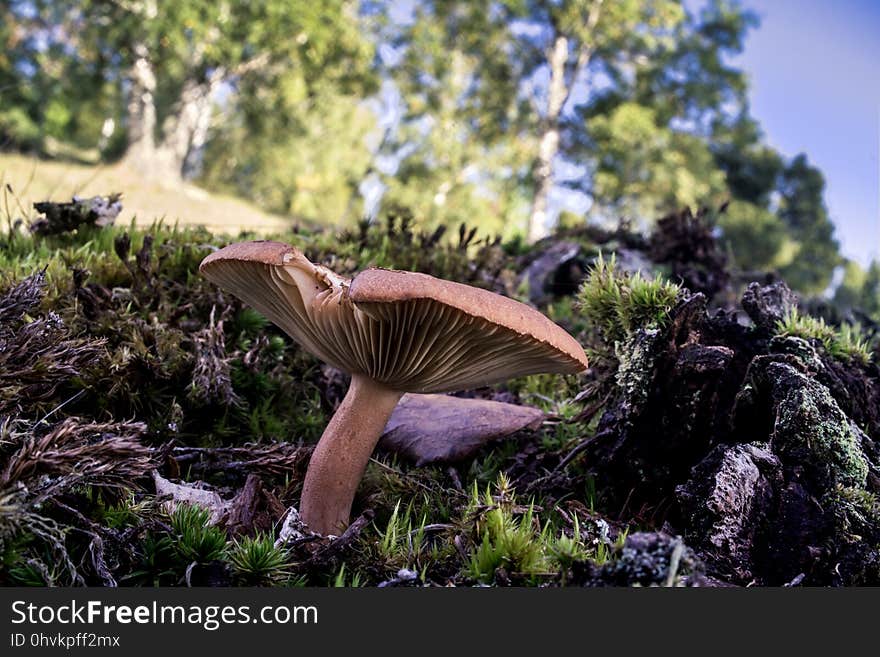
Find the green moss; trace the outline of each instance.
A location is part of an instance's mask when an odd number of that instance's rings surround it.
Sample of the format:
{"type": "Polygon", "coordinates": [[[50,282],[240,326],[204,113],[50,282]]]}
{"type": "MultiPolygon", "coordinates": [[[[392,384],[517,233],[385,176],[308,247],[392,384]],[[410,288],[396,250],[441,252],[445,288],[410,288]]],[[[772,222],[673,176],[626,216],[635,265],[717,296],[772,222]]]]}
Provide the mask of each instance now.
{"type": "Polygon", "coordinates": [[[520,514],[515,513],[515,498],[507,480],[502,477],[496,487],[496,496],[488,488],[481,496],[475,485],[473,490],[471,504],[468,510],[476,519],[474,530],[479,539],[472,548],[469,561],[466,566],[466,575],[480,582],[489,583],[493,581],[499,569],[526,577],[533,576],[546,568],[546,560],[540,534],[535,523],[534,507],[530,505],[520,514]]]}
{"type": "Polygon", "coordinates": [[[607,561],[611,554],[611,546],[602,540],[588,540],[576,515],[568,528],[558,527],[559,516],[547,513],[548,519],[542,524],[536,505],[532,502],[525,506],[518,503],[513,487],[504,475],[499,476],[494,486],[488,486],[481,494],[475,483],[472,489],[471,497],[461,522],[463,528],[469,528],[465,535],[470,535],[472,540],[464,572],[467,577],[482,583],[536,584],[542,581],[565,582],[573,565],[578,562],[591,561],[599,565],[607,561]]]}
{"type": "Polygon", "coordinates": [[[838,328],[828,325],[823,319],[800,313],[795,307],[785,315],[777,324],[777,336],[802,338],[820,344],[829,355],[844,362],[854,361],[863,364],[868,364],[872,357],[870,343],[859,325],[843,324],[838,328]]]}
{"type": "Polygon", "coordinates": [[[447,522],[428,521],[434,515],[430,513],[431,499],[426,496],[420,496],[410,501],[404,508],[400,500],[395,504],[391,515],[383,527],[376,526],[377,540],[369,552],[375,555],[375,562],[383,565],[387,577],[393,577],[402,569],[419,573],[421,581],[425,582],[426,574],[435,570],[455,555],[453,531],[455,527],[447,522]]]}
{"type": "Polygon", "coordinates": [[[181,563],[189,564],[194,562],[202,564],[226,558],[228,548],[225,532],[216,526],[209,524],[209,512],[205,509],[194,505],[180,504],[171,515],[171,524],[173,539],[173,548],[181,563]]]}
{"type": "Polygon", "coordinates": [[[863,539],[868,532],[876,534],[880,531],[880,500],[871,492],[858,488],[839,486],[828,494],[823,501],[823,505],[830,508],[835,518],[838,532],[856,541],[863,539]]]}
{"type": "Polygon", "coordinates": [[[864,334],[860,325],[843,324],[838,331],[836,337],[829,350],[831,354],[841,360],[858,362],[863,365],[867,365],[873,357],[869,339],[864,334]]]}
{"type": "Polygon", "coordinates": [[[357,588],[363,586],[362,575],[356,571],[350,577],[346,571],[346,564],[343,563],[336,574],[329,580],[329,585],[334,588],[357,588]]]}
{"type": "Polygon", "coordinates": [[[523,403],[537,407],[546,412],[565,416],[567,404],[581,391],[581,377],[577,375],[537,374],[512,380],[498,386],[498,388],[506,390],[516,395],[523,403]]]}
{"type": "Polygon", "coordinates": [[[825,387],[806,378],[804,384],[791,388],[777,407],[776,423],[773,440],[774,447],[786,462],[786,454],[798,461],[826,487],[832,487],[838,485],[865,488],[868,471],[868,464],[861,451],[859,439],[848,419],[825,387]]]}
{"type": "Polygon", "coordinates": [[[246,537],[234,540],[229,552],[229,560],[238,583],[248,586],[263,586],[283,584],[291,578],[291,565],[290,555],[282,548],[275,547],[273,537],[265,534],[259,534],[254,537],[246,537]]]}
{"type": "Polygon", "coordinates": [[[840,486],[827,494],[820,502],[830,518],[830,535],[825,547],[833,554],[831,562],[834,568],[834,576],[846,579],[847,584],[859,586],[876,586],[880,580],[880,502],[875,494],[856,488],[840,486]]]}
{"type": "Polygon", "coordinates": [[[606,345],[610,346],[624,339],[638,328],[650,329],[664,326],[681,292],[681,288],[673,283],[660,279],[645,278],[641,273],[629,274],[617,270],[614,255],[607,261],[600,255],[578,292],[579,307],[588,320],[599,332],[606,345]]]}

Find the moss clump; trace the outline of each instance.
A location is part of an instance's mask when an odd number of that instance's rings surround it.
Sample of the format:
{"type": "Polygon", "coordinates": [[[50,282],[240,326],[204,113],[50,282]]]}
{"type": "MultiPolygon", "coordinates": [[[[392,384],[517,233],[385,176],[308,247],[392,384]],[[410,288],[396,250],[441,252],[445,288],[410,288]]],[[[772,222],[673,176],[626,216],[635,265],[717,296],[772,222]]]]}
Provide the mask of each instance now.
{"type": "Polygon", "coordinates": [[[462,523],[462,527],[469,527],[472,541],[464,572],[467,577],[481,583],[511,584],[536,583],[556,580],[563,583],[572,578],[572,569],[588,561],[593,566],[601,566],[611,560],[614,547],[620,548],[626,534],[621,534],[613,544],[608,536],[593,536],[579,521],[576,514],[568,528],[557,528],[549,521],[541,524],[535,505],[520,506],[509,480],[503,474],[498,477],[494,490],[488,486],[481,495],[475,484],[462,523]]]}
{"type": "Polygon", "coordinates": [[[172,546],[174,551],[182,563],[193,563],[204,564],[224,559],[227,555],[228,549],[226,535],[223,530],[209,522],[210,511],[197,506],[181,504],[177,507],[171,515],[171,525],[173,537],[172,546]]]}
{"type": "Polygon", "coordinates": [[[500,569],[504,569],[505,574],[516,573],[527,577],[537,574],[546,568],[546,560],[540,534],[535,522],[534,508],[531,504],[520,516],[514,513],[515,499],[507,481],[502,479],[497,487],[498,495],[494,497],[489,489],[481,497],[475,485],[470,507],[477,516],[475,531],[482,537],[472,550],[466,572],[471,578],[484,583],[491,583],[500,569]]]}
{"type": "Polygon", "coordinates": [[[284,548],[275,546],[273,537],[266,534],[259,534],[254,537],[247,537],[235,540],[229,553],[229,559],[237,582],[247,586],[260,586],[279,585],[291,580],[291,561],[290,556],[284,548]]]}
{"type": "Polygon", "coordinates": [[[880,531],[880,500],[871,492],[857,488],[840,486],[827,495],[823,501],[823,505],[830,508],[836,520],[836,528],[839,534],[849,537],[852,541],[862,541],[868,532],[876,534],[880,531]]]}
{"type": "Polygon", "coordinates": [[[617,270],[615,255],[607,261],[600,255],[578,292],[578,300],[581,311],[598,331],[605,344],[609,346],[624,339],[638,328],[655,328],[665,326],[670,314],[682,291],[678,285],[665,280],[645,278],[641,273],[629,274],[617,270]]]}
{"type": "Polygon", "coordinates": [[[846,361],[853,361],[866,366],[871,360],[873,355],[869,341],[865,336],[860,325],[856,324],[843,324],[839,329],[835,340],[830,347],[830,353],[839,359],[846,361]]]}
{"type": "Polygon", "coordinates": [[[844,324],[837,328],[826,323],[823,319],[800,313],[796,307],[786,313],[776,326],[777,337],[796,337],[820,344],[828,355],[844,362],[855,362],[866,365],[873,358],[869,342],[859,325],[844,324]]]}
{"type": "Polygon", "coordinates": [[[831,561],[834,566],[832,583],[846,582],[851,585],[876,586],[880,581],[880,503],[876,495],[861,489],[849,487],[838,487],[823,498],[821,504],[830,516],[830,538],[826,543],[833,556],[831,561]]]}
{"type": "Polygon", "coordinates": [[[829,488],[839,485],[865,488],[868,471],[868,464],[861,450],[857,433],[853,426],[824,386],[804,377],[802,385],[795,386],[788,390],[777,408],[773,442],[774,450],[782,456],[784,462],[794,460],[813,475],[823,487],[829,488]]]}
{"type": "Polygon", "coordinates": [[[578,305],[593,331],[589,352],[594,365],[611,375],[628,409],[640,407],[647,399],[654,376],[656,358],[660,351],[657,347],[673,308],[683,295],[682,287],[666,280],[645,278],[641,273],[630,274],[618,270],[614,255],[607,262],[600,254],[578,293],[578,305]]]}

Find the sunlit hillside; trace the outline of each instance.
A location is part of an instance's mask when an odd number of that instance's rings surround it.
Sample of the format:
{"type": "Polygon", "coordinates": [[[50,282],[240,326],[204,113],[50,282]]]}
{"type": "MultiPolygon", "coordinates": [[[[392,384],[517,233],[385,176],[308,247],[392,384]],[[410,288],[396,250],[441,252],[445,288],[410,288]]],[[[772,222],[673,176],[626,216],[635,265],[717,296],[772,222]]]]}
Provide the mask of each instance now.
{"type": "Polygon", "coordinates": [[[0,181],[12,189],[8,202],[13,215],[31,216],[33,202],[47,200],[61,201],[70,199],[72,195],[94,196],[123,191],[123,212],[117,221],[127,223],[134,217],[138,224],[148,225],[160,217],[169,223],[177,222],[181,225],[203,225],[215,232],[232,233],[247,230],[263,233],[279,232],[291,226],[292,219],[264,212],[248,202],[229,196],[209,192],[194,185],[167,187],[156,181],[147,180],[123,165],[86,165],[63,161],[44,160],[16,154],[0,153],[0,181]]]}

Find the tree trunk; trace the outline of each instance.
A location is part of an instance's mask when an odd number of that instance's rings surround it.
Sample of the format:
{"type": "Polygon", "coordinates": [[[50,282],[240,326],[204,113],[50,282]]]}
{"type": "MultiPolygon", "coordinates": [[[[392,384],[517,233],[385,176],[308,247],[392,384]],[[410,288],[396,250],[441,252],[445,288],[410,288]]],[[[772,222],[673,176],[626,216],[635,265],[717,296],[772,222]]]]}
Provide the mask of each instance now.
{"type": "Polygon", "coordinates": [[[202,169],[204,150],[207,143],[213,110],[212,98],[215,90],[213,85],[199,106],[190,141],[189,149],[182,165],[182,174],[185,179],[197,178],[202,169]]]}
{"type": "MultiPolygon", "coordinates": [[[[542,123],[541,135],[538,158],[534,173],[535,193],[529,219],[528,236],[530,242],[534,242],[548,235],[547,210],[549,196],[553,183],[553,163],[560,149],[560,128],[559,121],[562,110],[574,86],[582,72],[586,71],[593,53],[593,46],[589,43],[582,42],[578,49],[577,60],[571,67],[568,62],[569,56],[569,41],[567,37],[558,33],[558,27],[552,48],[548,53],[548,63],[550,70],[547,111],[542,123]]],[[[593,0],[584,21],[585,32],[590,35],[596,28],[604,0],[593,0]]]]}
{"type": "Polygon", "coordinates": [[[128,146],[124,159],[140,172],[147,172],[154,161],[156,156],[155,132],[157,127],[157,119],[155,101],[156,78],[147,48],[144,44],[137,44],[134,49],[135,59],[130,71],[130,92],[126,110],[127,115],[128,146]]]}
{"type": "Polygon", "coordinates": [[[163,123],[161,142],[156,143],[157,116],[154,98],[156,79],[145,52],[132,67],[131,80],[132,87],[127,112],[129,143],[125,158],[130,165],[143,175],[174,184],[182,181],[186,172],[192,173],[200,163],[201,152],[207,140],[212,108],[212,95],[224,78],[222,70],[212,74],[207,81],[199,82],[189,80],[185,82],[179,99],[163,123]]]}
{"type": "MultiPolygon", "coordinates": [[[[179,96],[161,125],[161,139],[156,143],[157,117],[155,101],[156,77],[146,43],[135,46],[135,61],[130,73],[131,94],[128,106],[129,145],[125,158],[134,168],[144,175],[173,185],[198,173],[204,148],[207,141],[212,111],[212,98],[224,81],[242,76],[265,67],[270,63],[269,52],[260,53],[231,68],[220,66],[211,69],[207,76],[195,72],[203,70],[203,49],[196,52],[187,65],[193,75],[184,81],[179,96]]],[[[138,9],[147,18],[155,18],[159,9],[155,0],[146,0],[138,9]]]]}
{"type": "Polygon", "coordinates": [[[547,112],[543,118],[537,163],[534,174],[535,192],[529,219],[528,238],[530,242],[534,242],[546,236],[549,232],[546,224],[548,200],[553,181],[553,162],[559,150],[560,135],[559,120],[562,108],[569,94],[565,73],[569,52],[569,38],[557,34],[548,57],[550,72],[547,112]]]}
{"type": "Polygon", "coordinates": [[[212,108],[212,95],[225,78],[227,71],[218,68],[214,70],[206,80],[198,81],[190,79],[184,83],[180,96],[171,113],[163,122],[163,139],[157,150],[157,163],[166,176],[172,177],[179,181],[191,173],[193,163],[198,161],[207,138],[212,108]]]}

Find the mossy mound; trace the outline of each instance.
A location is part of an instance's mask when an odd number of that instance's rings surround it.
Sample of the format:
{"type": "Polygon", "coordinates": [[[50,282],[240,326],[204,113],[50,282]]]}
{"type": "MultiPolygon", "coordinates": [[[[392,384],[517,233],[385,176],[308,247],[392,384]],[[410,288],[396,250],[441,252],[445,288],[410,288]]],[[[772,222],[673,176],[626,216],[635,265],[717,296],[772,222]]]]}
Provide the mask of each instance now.
{"type": "Polygon", "coordinates": [[[416,270],[528,300],[580,339],[591,355],[592,369],[583,376],[535,376],[461,394],[540,407],[549,419],[458,464],[415,468],[385,453],[372,460],[355,501],[353,525],[339,540],[296,534],[295,506],[312,446],[344,393],[347,376],[321,364],[259,315],[197,275],[201,258],[232,239],[196,229],[79,226],[72,232],[40,236],[9,231],[0,242],[0,583],[46,585],[545,585],[872,584],[880,583],[880,468],[880,375],[863,336],[794,319],[790,291],[767,281],[749,289],[739,309],[726,265],[701,218],[682,214],[665,219],[666,231],[647,238],[624,230],[574,229],[529,248],[477,236],[473,229],[423,232],[401,215],[338,234],[300,232],[277,237],[301,247],[309,258],[348,275],[369,265],[416,270]],[[202,491],[194,496],[222,507],[222,513],[169,504],[155,493],[160,480],[202,491]],[[652,271],[626,271],[653,262],[652,271]]]}

